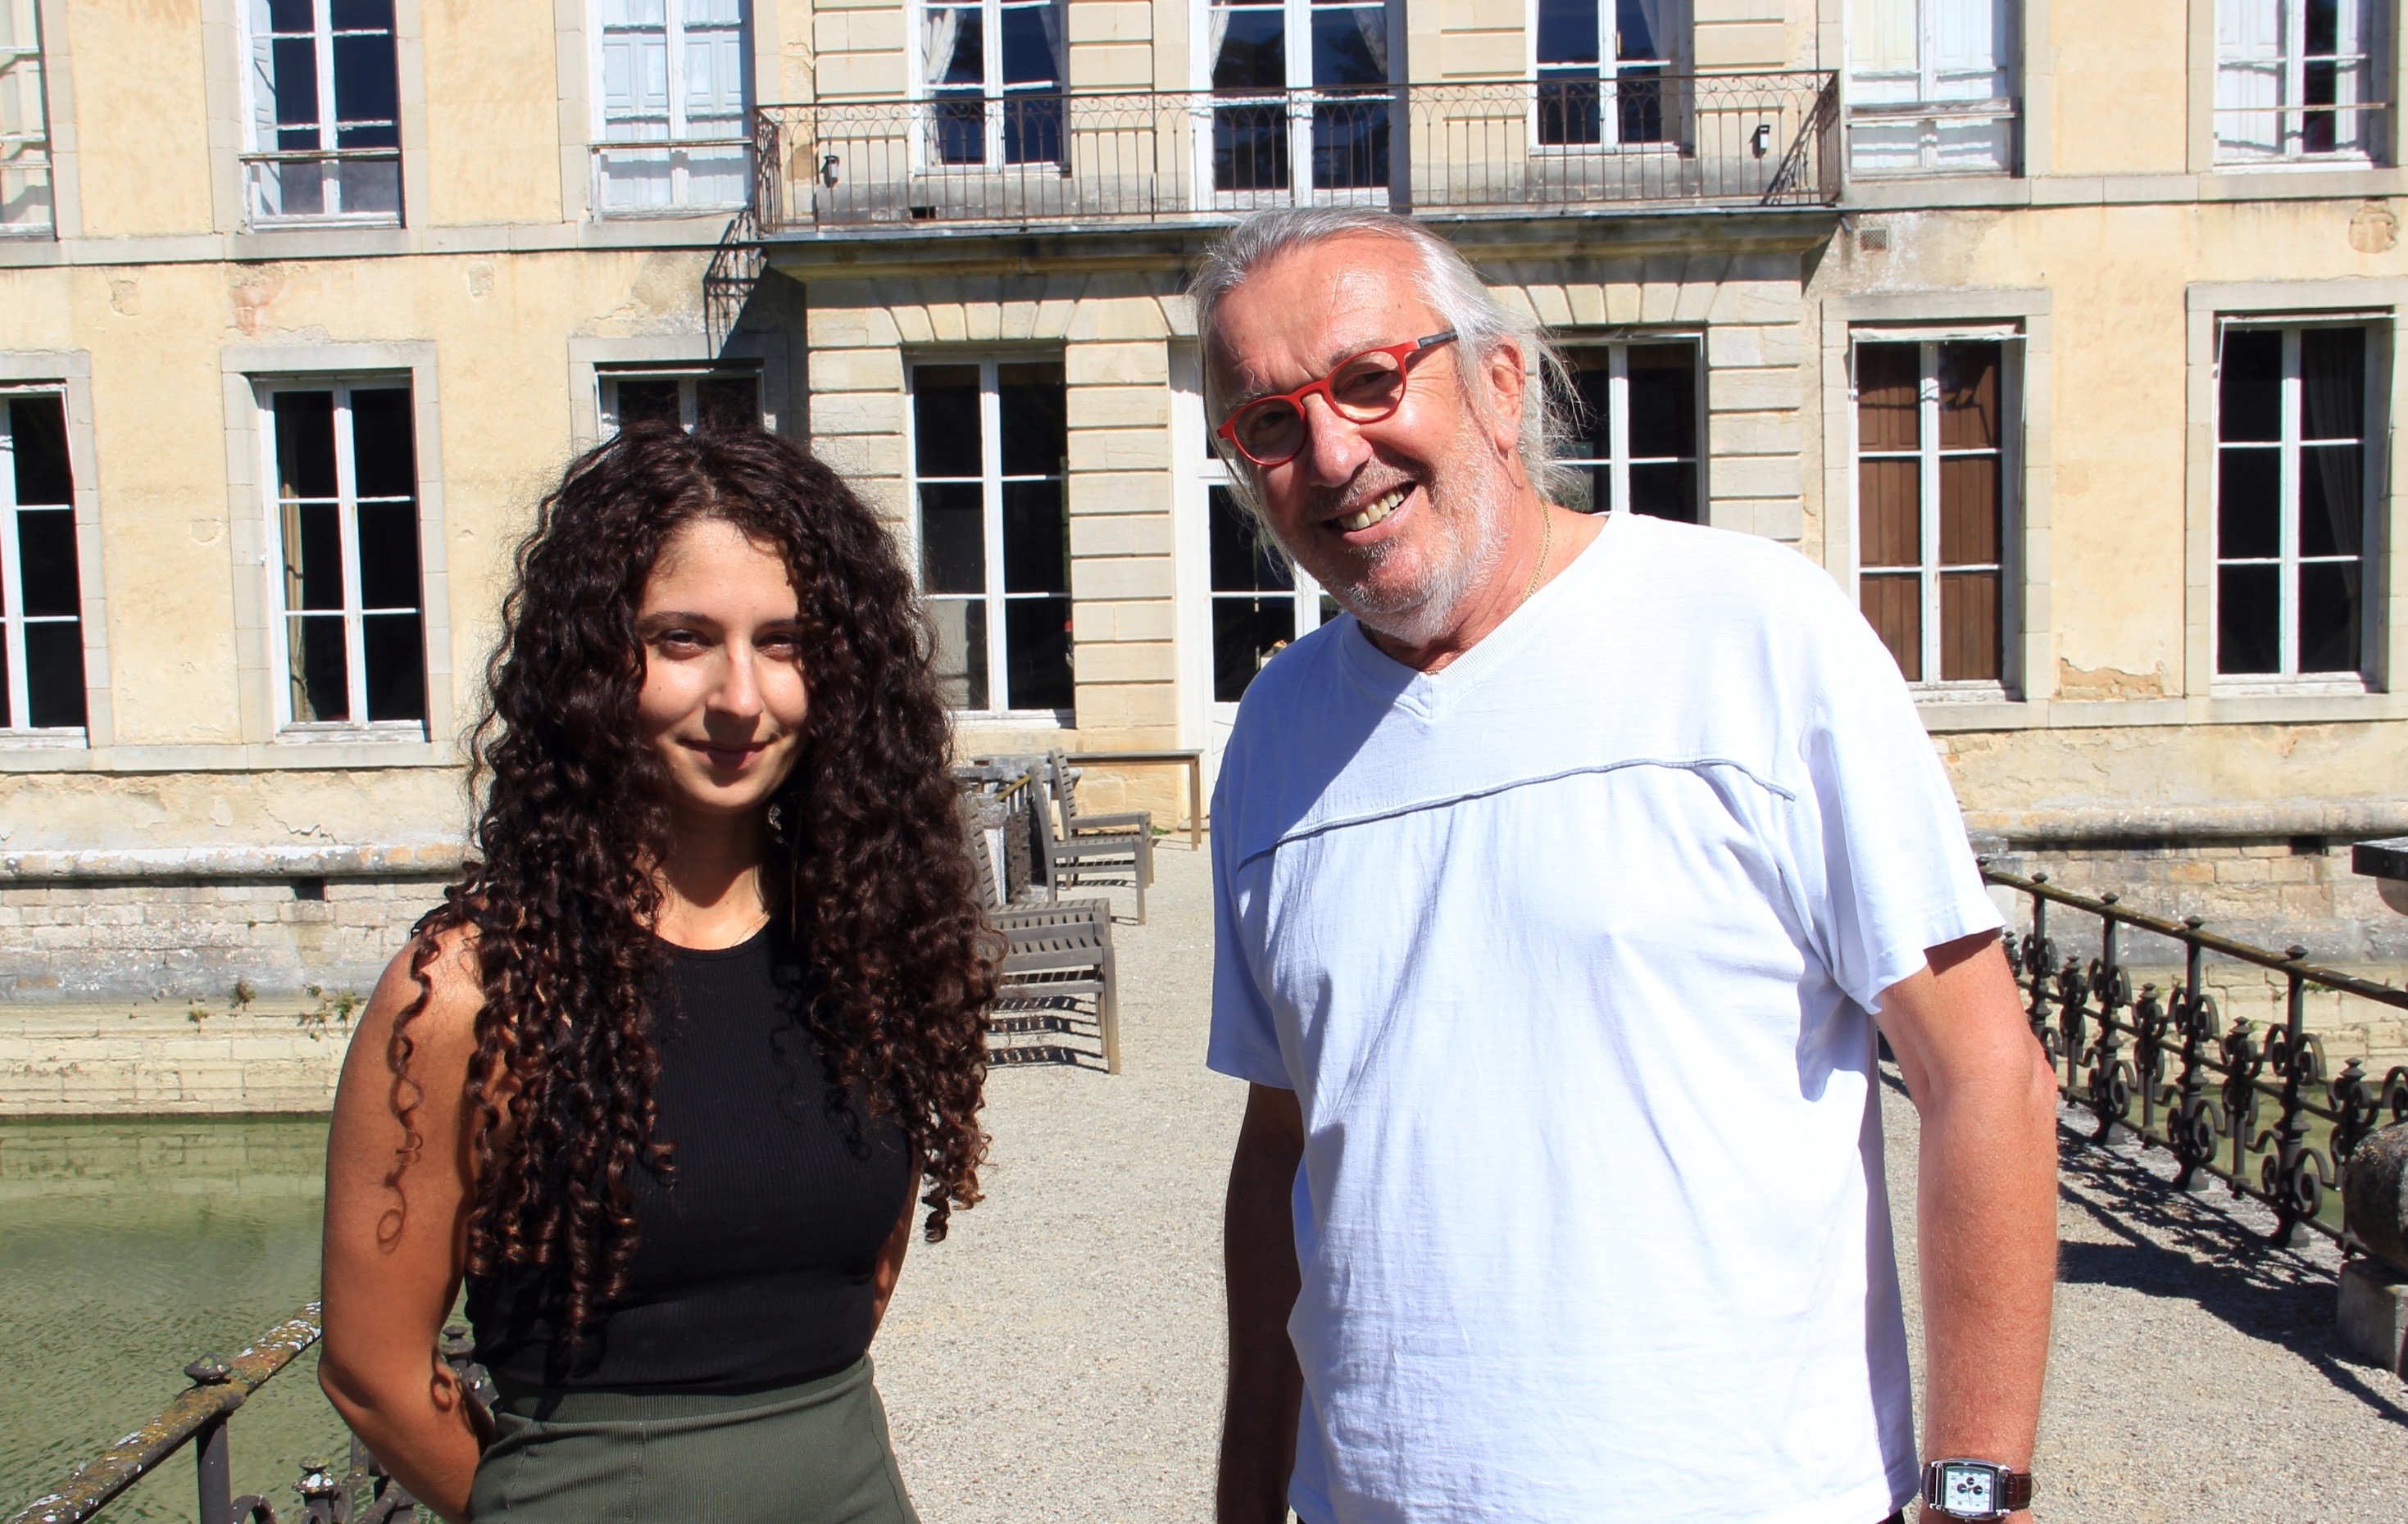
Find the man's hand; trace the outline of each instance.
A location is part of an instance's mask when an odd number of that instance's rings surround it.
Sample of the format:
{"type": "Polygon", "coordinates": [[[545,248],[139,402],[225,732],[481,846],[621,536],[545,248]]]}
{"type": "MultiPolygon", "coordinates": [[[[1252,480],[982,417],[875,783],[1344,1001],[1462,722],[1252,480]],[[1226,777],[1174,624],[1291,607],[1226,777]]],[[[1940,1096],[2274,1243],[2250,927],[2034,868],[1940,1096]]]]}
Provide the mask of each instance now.
{"type": "MultiPolygon", "coordinates": [[[[1996,933],[1985,933],[1929,949],[1928,966],[1885,991],[1878,1018],[1922,1120],[1917,1217],[1925,1345],[1924,1460],[1963,1457],[2028,1471],[2046,1364],[2056,1257],[2056,1087],[2054,1074],[2032,1036],[1996,933]]],[[[1945,1517],[1923,1508],[1924,1524],[1948,1524],[1945,1517]]]]}
{"type": "Polygon", "coordinates": [[[1226,1403],[1216,1491],[1218,1524],[1283,1524],[1288,1516],[1286,1494],[1293,1467],[1301,1393],[1300,1371],[1285,1327],[1300,1287],[1290,1202],[1305,1140],[1298,1100],[1292,1090],[1252,1085],[1230,1175],[1225,1219],[1225,1259],[1229,1340],[1226,1403]]]}

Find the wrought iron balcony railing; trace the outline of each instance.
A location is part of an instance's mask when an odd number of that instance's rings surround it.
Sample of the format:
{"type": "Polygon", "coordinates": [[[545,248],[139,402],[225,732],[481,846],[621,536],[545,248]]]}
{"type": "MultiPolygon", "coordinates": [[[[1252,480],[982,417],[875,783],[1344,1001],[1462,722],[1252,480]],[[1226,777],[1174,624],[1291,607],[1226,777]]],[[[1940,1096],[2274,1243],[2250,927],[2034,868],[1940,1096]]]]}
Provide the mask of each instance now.
{"type": "Polygon", "coordinates": [[[1799,207],[1835,203],[1841,184],[1836,83],[1828,70],[1742,75],[1657,75],[1339,90],[1043,94],[767,106],[756,112],[756,216],[764,235],[922,223],[1024,225],[1213,221],[1259,208],[1319,203],[1369,205],[1439,214],[1540,212],[1595,207],[1799,207]]]}

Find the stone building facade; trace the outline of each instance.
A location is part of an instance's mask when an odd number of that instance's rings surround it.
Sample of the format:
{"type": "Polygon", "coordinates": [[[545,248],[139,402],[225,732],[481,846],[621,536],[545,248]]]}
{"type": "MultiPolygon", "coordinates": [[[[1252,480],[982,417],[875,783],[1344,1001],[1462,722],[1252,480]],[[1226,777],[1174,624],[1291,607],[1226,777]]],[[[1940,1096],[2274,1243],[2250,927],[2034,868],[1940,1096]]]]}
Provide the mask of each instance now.
{"type": "MultiPolygon", "coordinates": [[[[458,760],[510,548],[549,478],[624,416],[738,409],[810,443],[885,513],[924,581],[966,752],[1217,747],[1246,679],[1326,605],[1252,543],[1208,449],[1182,270],[1246,207],[1324,200],[1408,207],[1455,241],[1573,356],[1584,405],[1588,504],[1678,516],[1791,544],[1855,594],[1906,666],[1980,846],[2006,862],[2304,939],[2336,962],[2408,959],[2400,931],[2334,857],[2354,837],[2408,830],[2408,479],[2390,449],[2408,273],[2397,0],[2305,8],[2256,0],[2077,7],[2056,0],[550,0],[455,7],[426,0],[0,0],[0,409],[10,421],[6,721],[0,724],[0,1002],[54,1004],[366,986],[455,860],[466,808],[458,760]]],[[[1172,820],[1184,800],[1171,774],[1096,778],[1172,820]]]]}

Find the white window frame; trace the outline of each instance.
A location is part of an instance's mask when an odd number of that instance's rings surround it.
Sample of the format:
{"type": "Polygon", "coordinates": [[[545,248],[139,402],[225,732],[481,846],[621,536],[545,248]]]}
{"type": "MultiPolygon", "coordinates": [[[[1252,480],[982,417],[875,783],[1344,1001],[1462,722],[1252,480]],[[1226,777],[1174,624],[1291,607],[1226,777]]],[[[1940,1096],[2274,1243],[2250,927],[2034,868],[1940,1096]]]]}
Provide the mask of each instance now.
{"type": "Polygon", "coordinates": [[[55,191],[48,126],[39,0],[0,0],[0,21],[7,24],[0,34],[0,214],[4,214],[11,196],[22,192],[39,212],[14,222],[0,215],[0,237],[46,237],[54,235],[56,218],[55,191]],[[29,188],[37,180],[40,188],[37,199],[29,188]]]}
{"type": "MultiPolygon", "coordinates": [[[[1893,329],[1859,325],[1849,332],[1847,456],[1850,559],[1848,585],[1853,605],[1863,608],[1861,426],[1857,417],[1856,349],[1862,344],[1919,344],[1918,435],[1921,563],[1918,567],[1922,678],[1909,684],[1918,701],[1997,702],[2011,696],[2020,688],[2023,504],[2022,500],[2023,332],[2015,325],[1969,325],[1964,327],[1893,329]],[[2000,344],[2000,562],[1989,567],[2000,579],[2000,677],[1995,679],[1946,679],[1931,676],[1942,671],[1940,463],[1946,455],[1981,455],[1982,450],[1944,450],[1940,444],[1937,349],[1948,342],[2000,344]]],[[[1957,563],[1948,570],[1984,570],[1980,563],[1957,563]]],[[[1875,575],[1899,576],[1899,568],[1875,568],[1875,575]]]]}
{"type": "Polygon", "coordinates": [[[430,739],[437,722],[437,666],[431,659],[437,627],[427,589],[430,558],[426,543],[425,490],[417,451],[412,455],[414,520],[419,537],[419,604],[422,675],[428,714],[423,720],[367,720],[365,617],[357,539],[359,501],[350,394],[354,390],[407,390],[411,397],[413,443],[419,427],[417,378],[411,370],[384,374],[349,374],[339,377],[281,376],[255,380],[265,561],[273,729],[282,738],[384,741],[430,739]],[[347,696],[351,719],[332,721],[297,720],[293,715],[289,608],[286,600],[274,397],[280,392],[334,392],[335,449],[343,589],[347,696]]]}
{"type": "MultiPolygon", "coordinates": [[[[1199,207],[1236,210],[1291,205],[1390,205],[1398,177],[1411,168],[1401,90],[1392,94],[1387,186],[1318,190],[1312,185],[1313,107],[1358,97],[1318,93],[1312,73],[1312,0],[1282,0],[1288,45],[1284,48],[1285,85],[1276,95],[1268,91],[1257,96],[1234,95],[1226,105],[1283,106],[1288,118],[1289,185],[1284,189],[1217,191],[1213,182],[1214,115],[1210,105],[1192,115],[1195,198],[1199,207]]],[[[1199,93],[1212,92],[1211,13],[1216,7],[1208,0],[1196,0],[1190,7],[1193,88],[1199,93]]],[[[1379,0],[1386,27],[1389,87],[1405,84],[1406,0],[1379,0]]]]}
{"type": "Polygon", "coordinates": [[[1687,93],[1671,82],[1683,75],[1693,51],[1694,15],[1692,0],[1675,0],[1666,23],[1672,36],[1656,41],[1665,56],[1658,60],[1623,60],[1618,57],[1617,0],[1598,0],[1598,31],[1599,139],[1595,143],[1542,143],[1540,92],[1541,68],[1569,65],[1542,64],[1538,58],[1539,0],[1527,0],[1525,14],[1525,75],[1533,83],[1526,130],[1529,152],[1541,155],[1588,155],[1627,151],[1663,151],[1677,147],[1683,138],[1682,120],[1687,93]],[[1658,90],[1663,135],[1656,138],[1623,140],[1617,103],[1622,75],[1643,75],[1650,72],[1667,83],[1658,90]]]}
{"type": "Polygon", "coordinates": [[[1011,96],[1063,96],[1062,152],[1065,159],[1071,153],[1068,109],[1070,41],[1068,0],[968,0],[957,5],[936,4],[933,0],[913,0],[907,12],[910,29],[906,48],[912,100],[917,107],[910,148],[911,168],[918,173],[958,175],[1035,172],[1059,176],[1064,159],[1006,162],[1006,101],[1011,96]],[[966,86],[940,86],[928,79],[925,42],[930,9],[980,9],[982,14],[982,163],[947,163],[932,151],[937,121],[933,107],[948,99],[968,101],[966,86]],[[1002,12],[1006,9],[1057,9],[1062,35],[1061,78],[1050,85],[1007,86],[1002,80],[1002,12]]]}
{"type": "Polygon", "coordinates": [[[1998,175],[2013,173],[2017,153],[2013,126],[2019,115],[2019,103],[2014,94],[2021,0],[1971,0],[1988,9],[1996,53],[1992,73],[2005,77],[1999,93],[1974,99],[1951,96],[1942,79],[1943,6],[1965,0],[1911,0],[1915,11],[1917,52],[1914,99],[1910,102],[1859,102],[1854,99],[1859,82],[1877,77],[1857,65],[1852,40],[1846,79],[1850,96],[1849,173],[1852,177],[1879,178],[1922,175],[1998,175]],[[1918,123],[1917,164],[1911,167],[1862,166],[1857,161],[1853,132],[1856,124],[1918,123]],[[1940,136],[1942,123],[1968,124],[1980,122],[2005,123],[2009,128],[1995,165],[1942,162],[1940,136]]]}
{"type": "MultiPolygon", "coordinates": [[[[1195,462],[1195,488],[1201,509],[1205,538],[1201,582],[1205,617],[1202,680],[1216,720],[1234,723],[1238,702],[1219,700],[1211,691],[1215,649],[1212,634],[1214,606],[1222,600],[1266,601],[1277,594],[1221,591],[1212,587],[1211,561],[1211,492],[1217,488],[1236,493],[1234,472],[1217,451],[1201,454],[1195,462]]],[[[1281,552],[1290,568],[1292,580],[1293,631],[1291,640],[1301,638],[1326,622],[1323,607],[1324,590],[1303,567],[1281,552]]],[[[1200,414],[1200,398],[1194,402],[1200,414]]],[[[1240,512],[1246,512],[1240,499],[1240,512]]]]}
{"type": "MultiPolygon", "coordinates": [[[[20,397],[52,397],[58,402],[70,443],[70,472],[74,471],[71,405],[64,387],[0,385],[0,648],[6,649],[6,723],[0,723],[0,740],[11,745],[83,745],[89,734],[93,696],[89,670],[85,674],[82,691],[86,718],[83,725],[35,727],[31,722],[25,629],[26,623],[77,623],[83,662],[88,670],[93,655],[82,626],[86,616],[81,584],[85,581],[83,535],[76,534],[78,559],[78,612],[71,616],[29,616],[25,611],[20,532],[12,427],[7,405],[20,397]]],[[[35,505],[34,511],[65,512],[78,532],[77,491],[71,491],[69,503],[35,505]]]]}
{"type": "Polygon", "coordinates": [[[2337,21],[2357,26],[2356,49],[2311,56],[2306,51],[2304,6],[2300,0],[2257,0],[2280,7],[2283,35],[2274,59],[2280,65],[2279,105],[2272,107],[2228,107],[2223,104],[2227,71],[2268,62],[2267,55],[2243,52],[2231,41],[2236,0],[2215,0],[2215,67],[2212,87],[2214,159],[2220,167],[2258,167],[2288,164],[2358,166],[2377,160],[2377,124],[2387,112],[2382,101],[2385,77],[2381,46],[2388,31],[2390,7],[2376,0],[2337,0],[2337,21]],[[2270,111],[2275,114],[2276,147],[2272,152],[2227,138],[2223,126],[2229,116],[2255,117],[2270,111]],[[2336,141],[2351,141],[2354,146],[2312,153],[2303,147],[2305,115],[2328,109],[2337,115],[2336,141]],[[2306,68],[2312,60],[2337,64],[2336,102],[2327,106],[2304,103],[2306,68]]]}
{"type": "Polygon", "coordinates": [[[1589,336],[1567,333],[1560,341],[1564,349],[1608,351],[1608,444],[1611,453],[1608,457],[1566,456],[1561,463],[1586,468],[1605,463],[1616,512],[1631,502],[1629,471],[1632,464],[1687,463],[1695,468],[1695,523],[1708,523],[1707,441],[1706,369],[1703,336],[1689,331],[1656,334],[1643,333],[1589,336]],[[1633,459],[1628,434],[1628,349],[1633,345],[1647,346],[1686,343],[1694,351],[1692,399],[1694,440],[1700,453],[1689,457],[1654,456],[1633,459]]]}
{"type": "MultiPolygon", "coordinates": [[[[1073,723],[1074,707],[1051,710],[1010,707],[1009,629],[1005,612],[1010,601],[1074,600],[1071,591],[1010,593],[1006,591],[1003,490],[1005,483],[1057,479],[1050,476],[1003,475],[998,367],[1009,363],[1059,363],[1059,354],[928,353],[907,355],[903,456],[911,508],[910,520],[910,563],[915,587],[923,582],[925,563],[922,544],[921,477],[917,460],[916,373],[921,366],[976,366],[980,374],[979,399],[982,442],[980,474],[984,585],[979,594],[930,593],[922,589],[923,599],[982,603],[987,616],[986,659],[989,707],[952,709],[956,719],[1073,723]]],[[[1068,470],[1060,476],[1066,520],[1068,502],[1068,470]]],[[[938,477],[939,482],[958,483],[968,478],[938,477]]]]}
{"type": "MultiPolygon", "coordinates": [[[[747,204],[753,174],[751,120],[757,97],[753,52],[756,21],[753,0],[738,0],[742,78],[740,119],[746,129],[734,136],[695,136],[687,115],[686,9],[693,0],[663,0],[667,122],[662,138],[613,138],[605,86],[605,54],[611,38],[624,29],[612,27],[604,18],[605,0],[588,0],[588,76],[592,107],[589,196],[594,217],[612,220],[685,216],[726,210],[747,204]],[[609,160],[615,154],[653,154],[668,151],[672,190],[667,203],[657,207],[611,207],[608,195],[609,160]],[[690,191],[689,154],[694,150],[725,150],[738,147],[746,153],[745,193],[729,200],[695,200],[690,191]]],[[[726,23],[693,23],[717,29],[726,23]]]]}
{"type": "Polygon", "coordinates": [[[764,374],[758,366],[721,365],[669,366],[637,364],[619,366],[597,366],[595,373],[597,414],[603,438],[614,437],[621,428],[618,389],[625,381],[675,381],[679,386],[680,427],[691,433],[699,422],[698,391],[701,381],[717,378],[743,378],[753,383],[757,416],[765,429],[774,427],[774,419],[767,408],[764,374]]]}
{"type": "MultiPolygon", "coordinates": [[[[319,111],[315,127],[322,139],[321,149],[290,152],[260,141],[262,104],[256,60],[261,36],[253,11],[266,0],[234,0],[241,40],[242,120],[248,150],[242,156],[244,212],[248,223],[261,227],[324,226],[400,226],[406,221],[407,195],[403,180],[400,110],[400,0],[396,0],[394,23],[395,82],[394,148],[344,150],[332,143],[340,127],[335,70],[332,0],[311,0],[319,111]],[[302,213],[266,210],[261,173],[274,163],[319,163],[325,204],[334,209],[302,213]],[[395,207],[357,212],[341,209],[343,163],[393,163],[395,207]]],[[[267,36],[298,36],[270,33],[267,36]]]]}
{"type": "Polygon", "coordinates": [[[2218,693],[2300,692],[2351,694],[2371,691],[2382,637],[2381,531],[2387,494],[2385,490],[2384,409],[2389,365],[2390,324],[2379,316],[2344,313],[2228,315],[2219,319],[2215,334],[2216,364],[2211,378],[2211,463],[2208,474],[2210,555],[2208,637],[2212,691],[2218,693]],[[2280,456],[2277,632],[2280,672],[2261,674],[2224,674],[2221,669],[2221,569],[2228,564],[2264,564],[2267,558],[2227,558],[2221,553],[2222,346],[2225,335],[2234,330],[2275,330],[2283,335],[2280,456]],[[2365,333],[2365,375],[2358,446],[2361,452],[2361,547],[2358,557],[2304,558],[2300,554],[2300,464],[2303,408],[2299,335],[2308,328],[2354,328],[2365,333]],[[2298,630],[2299,569],[2305,561],[2355,561],[2361,567],[2358,670],[2303,673],[2299,670],[2298,630]]]}

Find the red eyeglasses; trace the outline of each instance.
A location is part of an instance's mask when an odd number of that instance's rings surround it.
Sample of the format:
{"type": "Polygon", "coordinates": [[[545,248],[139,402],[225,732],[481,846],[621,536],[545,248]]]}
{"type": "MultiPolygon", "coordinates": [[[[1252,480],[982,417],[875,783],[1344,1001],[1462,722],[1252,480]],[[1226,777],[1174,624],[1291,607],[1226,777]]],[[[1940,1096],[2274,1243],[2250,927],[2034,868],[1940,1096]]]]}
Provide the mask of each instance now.
{"type": "Polygon", "coordinates": [[[1286,393],[1254,398],[1237,408],[1214,434],[1259,467],[1276,466],[1293,459],[1303,449],[1309,433],[1304,400],[1318,392],[1339,415],[1357,423],[1376,422],[1395,414],[1406,394],[1410,366],[1421,353],[1457,337],[1452,330],[1416,339],[1363,351],[1340,363],[1326,375],[1286,393]]]}

